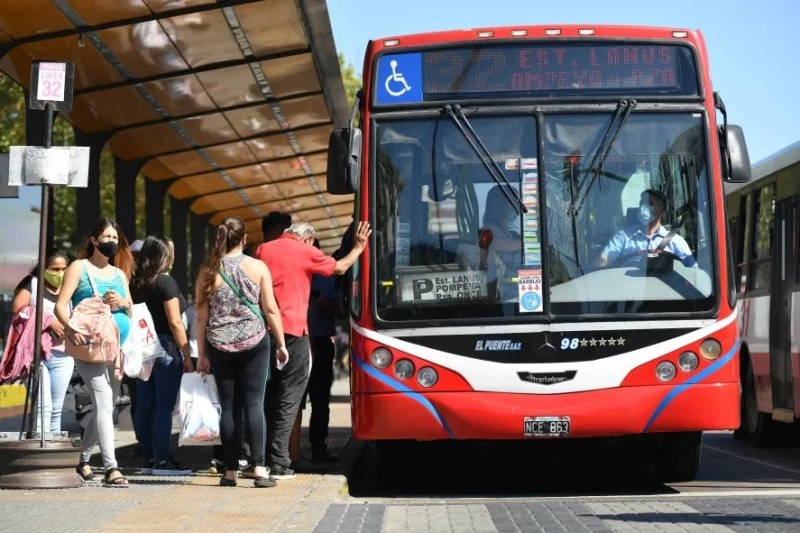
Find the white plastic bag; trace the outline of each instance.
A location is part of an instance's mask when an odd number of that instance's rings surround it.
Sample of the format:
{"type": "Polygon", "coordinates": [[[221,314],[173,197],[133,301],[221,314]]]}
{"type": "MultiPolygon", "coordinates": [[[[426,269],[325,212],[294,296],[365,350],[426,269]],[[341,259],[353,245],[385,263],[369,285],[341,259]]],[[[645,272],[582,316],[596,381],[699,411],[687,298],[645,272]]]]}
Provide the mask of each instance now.
{"type": "Polygon", "coordinates": [[[148,381],[152,373],[153,368],[155,360],[153,359],[148,359],[142,363],[141,369],[139,374],[138,374],[137,378],[143,381],[148,381]]]}
{"type": "Polygon", "coordinates": [[[159,357],[169,357],[161,344],[155,331],[153,319],[145,303],[141,303],[133,305],[131,323],[131,330],[127,339],[123,346],[123,353],[127,356],[128,352],[135,351],[140,357],[142,362],[159,357]]]}
{"type": "Polygon", "coordinates": [[[139,351],[133,348],[133,342],[131,339],[132,335],[129,335],[122,347],[123,361],[123,370],[126,376],[133,378],[139,377],[142,371],[143,360],[139,351]]]}
{"type": "Polygon", "coordinates": [[[179,446],[208,446],[221,444],[220,424],[221,408],[215,381],[212,375],[204,376],[198,372],[183,374],[177,411],[181,420],[181,429],[179,437],[179,446]]]}

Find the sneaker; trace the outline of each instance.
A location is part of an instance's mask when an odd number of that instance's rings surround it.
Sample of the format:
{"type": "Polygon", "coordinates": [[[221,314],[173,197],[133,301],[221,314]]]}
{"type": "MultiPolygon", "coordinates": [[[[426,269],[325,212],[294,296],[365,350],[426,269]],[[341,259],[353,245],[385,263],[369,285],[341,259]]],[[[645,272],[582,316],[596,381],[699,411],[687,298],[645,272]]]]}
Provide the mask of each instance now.
{"type": "Polygon", "coordinates": [[[224,473],[225,468],[224,467],[224,463],[221,461],[216,459],[212,459],[208,472],[210,474],[220,474],[224,473]]]}
{"type": "Polygon", "coordinates": [[[318,470],[313,463],[306,459],[301,457],[300,459],[293,461],[291,465],[291,469],[298,473],[312,473],[318,470]]]}
{"type": "Polygon", "coordinates": [[[153,468],[155,464],[155,460],[145,460],[143,465],[140,470],[141,474],[144,475],[153,475],[153,468]]]}
{"type": "Polygon", "coordinates": [[[188,468],[185,468],[171,460],[154,463],[152,470],[152,475],[161,476],[184,476],[192,474],[192,470],[188,468]]]}
{"type": "Polygon", "coordinates": [[[277,483],[274,478],[270,474],[266,477],[254,478],[254,487],[259,488],[269,488],[276,487],[277,483]]]}
{"type": "Polygon", "coordinates": [[[270,476],[278,480],[288,480],[295,479],[296,477],[295,471],[289,468],[271,467],[270,470],[270,476]]]}

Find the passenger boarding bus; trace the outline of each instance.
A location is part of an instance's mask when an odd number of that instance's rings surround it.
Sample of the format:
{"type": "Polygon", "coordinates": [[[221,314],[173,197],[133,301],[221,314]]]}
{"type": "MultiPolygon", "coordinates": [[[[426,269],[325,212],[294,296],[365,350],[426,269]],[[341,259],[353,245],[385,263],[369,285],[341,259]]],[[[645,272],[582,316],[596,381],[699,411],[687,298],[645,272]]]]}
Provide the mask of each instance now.
{"type": "Polygon", "coordinates": [[[653,462],[663,480],[691,480],[699,468],[702,431],[738,428],[740,394],[735,291],[729,260],[723,181],[748,181],[750,168],[741,128],[728,125],[722,99],[712,90],[707,52],[700,32],[646,27],[553,25],[478,29],[392,37],[368,42],[362,94],[351,115],[350,127],[332,132],[329,150],[328,193],[355,194],[355,220],[368,220],[374,229],[367,250],[351,273],[351,388],[354,437],[377,442],[379,465],[392,460],[392,441],[454,439],[554,439],[637,435],[654,447],[653,462]]]}
{"type": "Polygon", "coordinates": [[[795,423],[800,416],[800,301],[798,294],[800,288],[800,141],[754,166],[752,183],[742,186],[728,186],[727,206],[735,260],[735,285],[739,291],[740,371],[742,382],[742,424],[735,436],[749,438],[756,445],[778,444],[786,438],[791,438],[793,431],[787,424],[795,423]]]}

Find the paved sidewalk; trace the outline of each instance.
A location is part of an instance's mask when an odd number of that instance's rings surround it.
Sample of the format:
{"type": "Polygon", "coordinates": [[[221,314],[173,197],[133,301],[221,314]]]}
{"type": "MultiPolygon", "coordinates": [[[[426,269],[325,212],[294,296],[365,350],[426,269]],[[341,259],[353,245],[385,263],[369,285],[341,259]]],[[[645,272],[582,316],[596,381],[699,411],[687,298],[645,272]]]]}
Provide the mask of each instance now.
{"type": "MultiPolygon", "coordinates": [[[[130,479],[131,487],[126,489],[105,489],[99,481],[101,470],[95,480],[78,489],[27,491],[0,491],[0,523],[2,530],[23,533],[51,529],[61,532],[108,531],[156,531],[163,533],[174,531],[208,532],[233,531],[312,531],[324,516],[329,505],[346,501],[347,483],[344,473],[354,460],[359,447],[350,437],[349,385],[346,378],[335,382],[332,390],[331,417],[329,444],[331,453],[340,455],[340,463],[336,467],[298,475],[296,479],[280,481],[276,488],[254,490],[252,481],[241,479],[237,488],[219,488],[219,476],[208,473],[212,449],[203,447],[175,448],[177,460],[193,469],[193,475],[177,477],[142,476],[137,473],[142,460],[132,455],[136,444],[127,409],[121,413],[117,441],[117,456],[122,470],[130,479]]],[[[309,455],[306,431],[309,415],[308,409],[304,412],[303,455],[309,455]]],[[[99,462],[97,453],[92,464],[99,462]]]]}

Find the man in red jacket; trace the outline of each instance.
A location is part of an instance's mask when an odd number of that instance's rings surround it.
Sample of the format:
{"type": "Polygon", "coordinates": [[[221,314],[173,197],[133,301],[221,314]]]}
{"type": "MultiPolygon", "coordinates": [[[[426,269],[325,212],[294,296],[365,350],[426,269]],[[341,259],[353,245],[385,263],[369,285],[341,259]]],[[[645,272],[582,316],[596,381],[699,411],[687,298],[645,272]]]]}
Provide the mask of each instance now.
{"type": "Polygon", "coordinates": [[[317,274],[327,276],[343,274],[354,264],[365,248],[371,231],[368,223],[364,221],[358,223],[352,250],[338,261],[313,246],[316,231],[309,223],[294,223],[277,239],[264,243],[257,248],[254,257],[264,261],[271,272],[275,297],[280,309],[289,359],[285,367],[279,370],[273,365],[274,371],[269,383],[268,399],[269,403],[267,461],[270,467],[270,474],[277,479],[293,479],[296,473],[290,468],[289,439],[309,377],[310,351],[307,320],[312,275],[317,274]]]}

